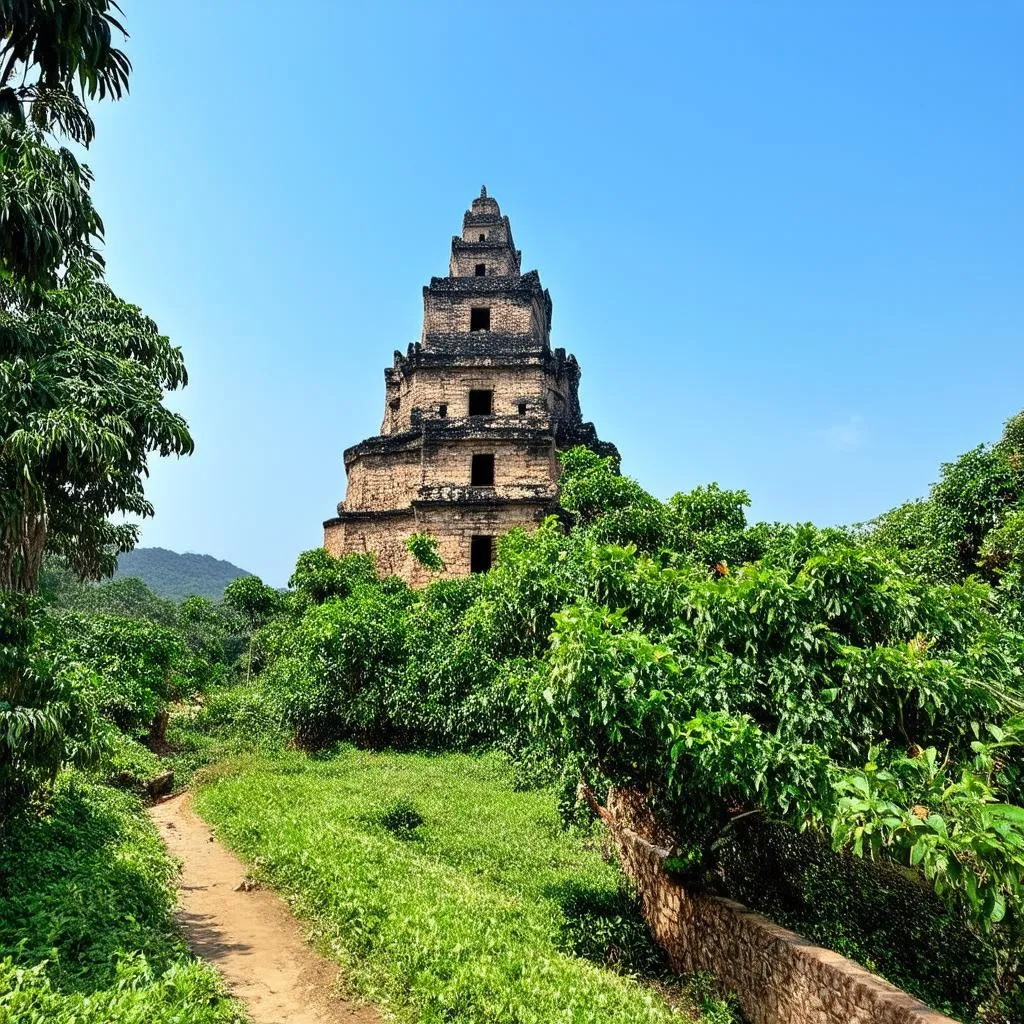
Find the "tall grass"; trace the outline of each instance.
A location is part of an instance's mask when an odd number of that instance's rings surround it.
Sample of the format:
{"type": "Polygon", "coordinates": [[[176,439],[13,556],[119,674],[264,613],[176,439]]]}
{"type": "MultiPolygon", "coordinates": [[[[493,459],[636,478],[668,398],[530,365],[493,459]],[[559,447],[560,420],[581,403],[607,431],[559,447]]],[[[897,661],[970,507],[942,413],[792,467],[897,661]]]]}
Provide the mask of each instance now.
{"type": "Polygon", "coordinates": [[[216,827],[218,836],[251,862],[258,876],[284,893],[300,914],[312,922],[320,942],[339,960],[353,989],[404,1019],[455,1024],[542,1024],[648,1024],[689,1019],[689,1013],[642,976],[664,974],[664,965],[620,887],[619,871],[602,858],[598,840],[564,832],[558,820],[551,792],[515,792],[506,762],[498,756],[395,754],[347,750],[317,760],[295,752],[274,758],[248,758],[233,773],[221,767],[200,783],[195,806],[216,827]]]}

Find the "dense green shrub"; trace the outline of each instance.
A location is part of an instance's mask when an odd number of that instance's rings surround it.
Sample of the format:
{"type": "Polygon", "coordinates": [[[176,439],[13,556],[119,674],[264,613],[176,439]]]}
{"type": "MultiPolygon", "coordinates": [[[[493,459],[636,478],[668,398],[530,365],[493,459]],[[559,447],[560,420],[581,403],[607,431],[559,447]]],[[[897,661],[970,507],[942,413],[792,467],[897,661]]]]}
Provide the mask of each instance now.
{"type": "Polygon", "coordinates": [[[251,685],[237,684],[225,687],[214,687],[197,697],[198,703],[182,713],[187,714],[196,729],[212,735],[226,736],[237,735],[255,738],[263,734],[275,731],[272,702],[264,686],[258,683],[251,685]]]}
{"type": "MultiPolygon", "coordinates": [[[[1021,571],[1018,519],[1024,457],[1013,421],[999,445],[978,449],[946,467],[930,499],[895,511],[865,531],[746,523],[747,494],[709,486],[661,503],[619,473],[613,462],[580,449],[565,454],[561,493],[566,516],[502,538],[492,572],[411,592],[398,580],[376,581],[365,558],[332,559],[322,551],[301,556],[295,602],[257,636],[268,667],[264,680],[279,717],[303,744],[319,747],[339,738],[455,749],[490,742],[515,752],[525,777],[642,787],[678,841],[674,866],[694,885],[722,875],[725,852],[742,848],[736,823],[752,818],[912,874],[927,887],[936,927],[951,942],[985,959],[970,990],[955,976],[943,988],[886,928],[851,939],[829,921],[820,922],[819,936],[856,945],[858,955],[970,1017],[997,988],[1018,992],[1024,864],[1024,640],[1014,587],[1021,571]]],[[[839,874],[846,898],[853,899],[869,875],[839,874]]],[[[803,894],[812,880],[796,873],[785,883],[803,894]]]]}
{"type": "Polygon", "coordinates": [[[93,676],[83,667],[63,659],[48,659],[35,647],[37,620],[35,603],[21,595],[0,590],[0,821],[37,788],[51,780],[65,763],[89,763],[98,756],[102,747],[102,731],[99,727],[92,692],[93,676]]]}
{"type": "Polygon", "coordinates": [[[996,566],[992,561],[992,544],[986,552],[986,538],[1019,512],[1024,501],[1024,415],[1024,411],[1007,422],[1001,440],[994,445],[981,445],[942,467],[939,480],[932,488],[928,498],[908,503],[880,516],[869,526],[868,541],[896,552],[915,573],[933,581],[961,581],[980,570],[990,580],[996,566]]]}
{"type": "Polygon", "coordinates": [[[386,736],[400,729],[402,699],[407,697],[400,685],[408,653],[406,611],[410,593],[386,594],[375,584],[365,584],[344,598],[308,606],[297,628],[284,624],[259,641],[270,650],[273,660],[268,673],[268,684],[277,692],[282,721],[293,730],[300,745],[315,747],[343,735],[386,736]]]}
{"type": "Polygon", "coordinates": [[[563,917],[559,939],[561,946],[574,955],[628,974],[652,978],[664,978],[671,974],[665,952],[655,943],[638,907],[636,896],[621,879],[617,889],[597,889],[592,886],[567,881],[558,890],[558,898],[563,917]]]}
{"type": "Polygon", "coordinates": [[[195,658],[199,675],[203,675],[202,682],[207,684],[225,676],[227,667],[233,665],[247,648],[249,629],[241,615],[225,605],[216,605],[204,597],[193,596],[185,599],[178,608],[176,628],[195,658]]]}
{"type": "Polygon", "coordinates": [[[332,558],[322,547],[301,553],[289,583],[302,607],[307,603],[320,604],[332,598],[344,598],[360,585],[376,582],[376,572],[372,557],[368,555],[351,555],[343,559],[332,558]]]}
{"type": "Polygon", "coordinates": [[[187,664],[185,644],[175,631],[142,620],[103,615],[89,616],[77,613],[48,617],[41,625],[41,643],[44,651],[75,661],[91,670],[93,698],[98,709],[121,729],[137,735],[147,731],[174,691],[187,664]]]}
{"type": "Polygon", "coordinates": [[[166,762],[138,741],[116,729],[111,729],[107,737],[106,747],[95,768],[94,775],[105,783],[143,793],[148,782],[167,771],[166,762]]]}
{"type": "Polygon", "coordinates": [[[994,960],[990,949],[969,926],[963,915],[949,909],[927,887],[904,870],[832,850],[827,838],[812,832],[801,832],[752,817],[744,820],[719,846],[718,871],[707,880],[712,890],[758,909],[774,920],[857,961],[903,987],[912,989],[931,1006],[964,1020],[973,1019],[977,1007],[991,997],[996,984],[994,960]]]}
{"type": "MultiPolygon", "coordinates": [[[[45,559],[40,578],[40,595],[47,608],[58,616],[70,613],[91,619],[106,617],[139,621],[171,630],[183,641],[187,652],[176,659],[176,674],[188,678],[190,684],[202,688],[225,680],[247,647],[252,629],[246,617],[235,608],[225,604],[216,604],[201,596],[186,597],[180,604],[157,595],[140,578],[124,577],[97,584],[80,582],[63,559],[53,556],[45,559]]],[[[274,592],[255,581],[256,590],[270,592],[275,610],[279,599],[274,592]]]]}
{"type": "Polygon", "coordinates": [[[47,556],[44,560],[39,579],[39,594],[46,604],[59,611],[72,611],[90,614],[108,614],[128,618],[144,619],[159,625],[173,627],[178,623],[179,607],[174,601],[158,595],[142,580],[136,577],[124,577],[95,584],[81,581],[64,559],[58,556],[47,556]]]}
{"type": "Polygon", "coordinates": [[[7,1024],[41,1024],[45,1021],[105,1024],[115,1021],[194,1022],[201,1024],[243,1024],[239,1010],[226,996],[213,968],[193,960],[174,928],[172,917],[174,864],[135,797],[66,772],[59,779],[44,815],[24,814],[0,841],[0,1018],[7,1024]]]}

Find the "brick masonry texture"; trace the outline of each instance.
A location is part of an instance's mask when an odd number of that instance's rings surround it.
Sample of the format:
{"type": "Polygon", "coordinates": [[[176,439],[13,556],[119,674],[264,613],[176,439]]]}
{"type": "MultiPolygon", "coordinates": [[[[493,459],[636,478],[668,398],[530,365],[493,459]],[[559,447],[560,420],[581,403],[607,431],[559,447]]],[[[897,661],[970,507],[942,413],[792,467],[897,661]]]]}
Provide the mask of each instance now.
{"type": "Polygon", "coordinates": [[[837,953],[814,944],[730,900],[691,894],[664,871],[667,836],[660,830],[641,793],[628,790],[612,790],[602,815],[617,845],[624,870],[637,886],[646,920],[657,942],[665,949],[674,968],[682,972],[705,971],[714,975],[723,990],[735,992],[750,1024],[956,1024],[950,1019],[837,953]]]}
{"type": "Polygon", "coordinates": [[[344,451],[347,490],[336,517],[324,522],[324,547],[333,554],[373,553],[381,575],[399,575],[416,587],[438,577],[417,564],[404,545],[415,531],[434,536],[450,577],[469,574],[472,537],[498,537],[514,527],[532,529],[557,509],[558,451],[582,443],[603,454],[618,455],[613,445],[600,442],[592,425],[582,420],[578,396],[580,368],[573,356],[549,346],[553,304],[536,271],[521,274],[521,253],[515,248],[509,220],[484,189],[463,217],[463,234],[452,238],[448,277],[434,277],[423,290],[424,315],[421,339],[394,355],[393,365],[385,370],[385,407],[380,433],[344,451]],[[470,478],[473,455],[494,455],[494,485],[474,486],[470,478]],[[491,414],[470,416],[470,391],[491,391],[491,414]],[[488,310],[486,329],[474,323],[474,310],[488,310]]]}

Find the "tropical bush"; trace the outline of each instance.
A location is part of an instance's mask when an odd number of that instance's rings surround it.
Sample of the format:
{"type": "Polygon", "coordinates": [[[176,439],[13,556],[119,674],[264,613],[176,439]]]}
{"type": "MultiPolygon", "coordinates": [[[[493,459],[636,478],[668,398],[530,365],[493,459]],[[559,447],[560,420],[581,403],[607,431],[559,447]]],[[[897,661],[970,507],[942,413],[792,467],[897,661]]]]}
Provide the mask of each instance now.
{"type": "Polygon", "coordinates": [[[43,650],[63,656],[91,670],[93,699],[99,711],[125,732],[140,734],[149,730],[175,690],[176,674],[185,664],[186,648],[177,632],[144,621],[104,615],[93,616],[68,614],[46,618],[41,625],[43,650]]]}
{"type": "MultiPolygon", "coordinates": [[[[527,778],[563,778],[569,814],[578,782],[640,787],[678,842],[672,864],[692,885],[721,885],[727,852],[736,878],[752,820],[807,836],[831,858],[849,856],[895,866],[906,886],[927,885],[947,931],[985,960],[972,989],[922,980],[919,990],[967,1017],[1020,986],[1024,849],[1024,643],[1017,586],[1020,578],[1021,450],[1018,417],[1000,442],[947,465],[930,498],[888,514],[861,531],[746,522],[747,494],[706,486],[661,503],[619,473],[614,462],[578,448],[563,456],[562,518],[502,538],[492,572],[411,591],[398,580],[377,580],[364,556],[334,559],[320,551],[300,557],[293,601],[256,635],[275,716],[307,747],[349,737],[365,743],[454,748],[498,744],[515,753],[527,778]]],[[[890,938],[857,949],[903,982],[921,973],[890,938]]],[[[427,560],[433,547],[414,537],[413,553],[427,560]]]]}
{"type": "Polygon", "coordinates": [[[137,740],[117,729],[111,729],[106,737],[106,744],[92,775],[104,783],[122,788],[130,789],[140,794],[147,793],[150,782],[167,771],[167,764],[162,758],[137,740]]]}
{"type": "Polygon", "coordinates": [[[78,773],[65,773],[58,777],[45,815],[26,813],[0,839],[0,1018],[7,1024],[40,1024],[51,1021],[102,1024],[117,1021],[212,1024],[242,1024],[244,1019],[237,1005],[228,999],[214,969],[193,959],[173,925],[175,867],[135,796],[89,782],[78,773]]]}
{"type": "Polygon", "coordinates": [[[33,602],[21,595],[0,591],[0,821],[36,789],[52,780],[63,765],[95,761],[102,748],[102,736],[91,691],[92,675],[80,666],[60,659],[55,663],[40,653],[35,645],[35,622],[33,602]]]}

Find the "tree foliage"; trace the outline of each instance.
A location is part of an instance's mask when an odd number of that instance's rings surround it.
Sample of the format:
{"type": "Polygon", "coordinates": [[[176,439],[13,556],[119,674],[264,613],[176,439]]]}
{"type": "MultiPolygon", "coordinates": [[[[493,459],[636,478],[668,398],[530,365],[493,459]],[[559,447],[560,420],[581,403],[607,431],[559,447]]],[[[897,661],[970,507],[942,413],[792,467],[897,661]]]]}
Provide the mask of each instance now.
{"type": "Polygon", "coordinates": [[[978,573],[991,581],[995,578],[992,571],[999,566],[997,552],[986,553],[985,539],[1019,511],[1024,497],[1024,415],[1023,411],[1007,422],[1001,440],[993,445],[981,445],[941,467],[940,479],[931,489],[930,497],[905,504],[880,516],[869,525],[867,536],[873,545],[895,549],[912,570],[933,580],[961,581],[978,573]]]}
{"type": "Polygon", "coordinates": [[[60,285],[66,268],[74,263],[86,266],[96,276],[103,264],[94,244],[102,237],[103,226],[89,196],[92,174],[65,148],[54,149],[47,144],[46,133],[59,133],[87,146],[94,136],[94,124],[85,103],[86,99],[120,98],[127,90],[131,63],[114,44],[114,36],[126,34],[117,16],[121,10],[110,0],[0,0],[0,263],[0,279],[4,304],[39,301],[44,292],[60,285]]]}
{"type": "Polygon", "coordinates": [[[186,647],[177,631],[142,620],[105,615],[90,616],[72,613],[46,618],[41,625],[41,646],[44,651],[67,659],[85,667],[91,675],[89,685],[92,700],[98,710],[119,728],[131,734],[142,735],[148,732],[176,688],[176,674],[186,667],[186,647]]]}
{"type": "Polygon", "coordinates": [[[142,489],[150,454],[190,454],[194,445],[183,418],[162,405],[165,392],[181,387],[188,381],[181,353],[139,309],[120,299],[85,268],[74,269],[65,287],[48,293],[40,308],[0,310],[0,587],[28,592],[35,588],[44,550],[63,555],[80,577],[97,578],[115,570],[117,552],[135,545],[138,526],[109,519],[121,513],[145,517],[154,512],[142,489]]]}
{"type": "Polygon", "coordinates": [[[93,703],[81,667],[62,659],[55,664],[35,648],[35,623],[24,596],[0,591],[0,820],[37,788],[53,780],[60,768],[68,764],[84,764],[97,758],[101,748],[101,736],[93,703]]]}
{"type": "Polygon", "coordinates": [[[103,234],[103,223],[93,204],[89,191],[93,180],[91,172],[67,148],[51,148],[38,128],[20,125],[16,120],[0,116],[0,296],[6,306],[17,304],[37,305],[46,292],[61,285],[67,266],[76,263],[97,275],[104,264],[95,246],[103,234]]]}
{"type": "Polygon", "coordinates": [[[245,618],[254,629],[266,622],[280,605],[281,597],[274,589],[267,586],[257,576],[244,576],[233,580],[225,589],[224,604],[245,618]]]}
{"type": "Polygon", "coordinates": [[[0,0],[0,115],[19,123],[29,121],[44,130],[56,130],[86,145],[94,136],[94,127],[84,99],[119,99],[127,92],[131,64],[125,53],[114,46],[115,34],[127,36],[118,18],[120,7],[110,0],[0,0]]]}
{"type": "Polygon", "coordinates": [[[117,551],[134,546],[136,527],[111,522],[110,516],[152,514],[142,488],[149,454],[188,454],[193,445],[184,421],[161,405],[164,393],[187,382],[182,356],[139,309],[121,300],[100,279],[101,261],[93,246],[103,228],[89,196],[92,175],[67,150],[50,148],[43,132],[57,130],[87,143],[93,130],[84,99],[122,96],[127,87],[130,62],[112,43],[115,33],[124,33],[112,0],[0,0],[0,507],[0,589],[34,591],[44,550],[64,555],[79,575],[92,579],[112,572],[117,551]]]}
{"type": "Polygon", "coordinates": [[[319,605],[332,598],[346,597],[357,585],[376,579],[374,562],[369,555],[354,555],[341,560],[331,557],[322,547],[301,553],[288,585],[294,590],[300,605],[311,603],[319,605]]]}
{"type": "MultiPolygon", "coordinates": [[[[113,40],[124,32],[113,0],[0,0],[0,635],[0,731],[3,735],[0,799],[7,802],[50,780],[59,766],[98,748],[95,708],[129,728],[141,727],[169,693],[171,664],[181,643],[174,632],[150,623],[135,605],[147,595],[136,586],[122,583],[117,594],[131,617],[57,617],[36,637],[35,607],[23,597],[36,589],[45,553],[63,556],[63,566],[80,579],[97,579],[114,571],[117,553],[135,545],[138,526],[117,520],[122,515],[143,517],[153,514],[143,488],[150,455],[190,454],[193,442],[183,419],[163,406],[164,394],[187,381],[182,355],[140,310],[117,297],[101,278],[102,260],[96,249],[104,228],[90,198],[91,173],[66,149],[49,145],[55,133],[88,145],[95,131],[85,100],[122,97],[132,65],[113,40]]],[[[64,586],[58,572],[48,582],[64,586]]],[[[82,589],[79,600],[97,596],[82,589]]]]}
{"type": "Polygon", "coordinates": [[[986,999],[1021,963],[1024,898],[1024,640],[1010,594],[1020,568],[1018,460],[1009,428],[1004,440],[948,465],[932,496],[861,531],[746,522],[747,493],[706,486],[661,503],[619,473],[614,463],[579,448],[563,456],[563,521],[551,518],[530,535],[516,530],[501,539],[494,569],[461,581],[443,579],[416,593],[394,580],[378,581],[366,559],[305,553],[293,578],[296,600],[260,631],[268,687],[280,718],[306,746],[346,736],[365,742],[446,747],[496,743],[515,751],[524,772],[545,764],[574,788],[581,777],[598,787],[611,783],[643,789],[678,842],[674,864],[693,885],[716,884],[725,852],[754,832],[740,824],[755,820],[917,876],[992,950],[986,999]]]}

